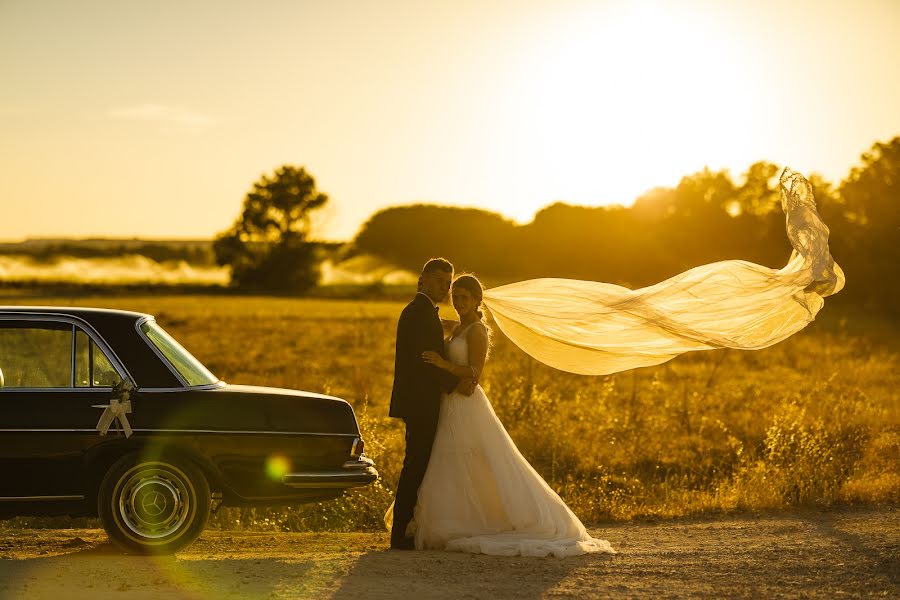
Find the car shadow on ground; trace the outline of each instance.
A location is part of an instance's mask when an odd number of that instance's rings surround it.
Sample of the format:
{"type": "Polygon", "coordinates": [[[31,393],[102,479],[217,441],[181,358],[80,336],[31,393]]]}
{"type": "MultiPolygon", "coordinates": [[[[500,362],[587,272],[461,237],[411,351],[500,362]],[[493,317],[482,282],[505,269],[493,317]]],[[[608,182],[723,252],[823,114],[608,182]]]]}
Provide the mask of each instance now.
{"type": "Polygon", "coordinates": [[[109,542],[92,545],[65,553],[14,560],[0,560],[0,599],[13,598],[19,599],[38,598],[75,600],[106,597],[190,599],[289,598],[317,595],[332,586],[337,575],[325,571],[312,576],[318,564],[299,555],[297,559],[281,557],[242,558],[223,554],[221,559],[195,559],[188,557],[127,555],[109,542]]]}

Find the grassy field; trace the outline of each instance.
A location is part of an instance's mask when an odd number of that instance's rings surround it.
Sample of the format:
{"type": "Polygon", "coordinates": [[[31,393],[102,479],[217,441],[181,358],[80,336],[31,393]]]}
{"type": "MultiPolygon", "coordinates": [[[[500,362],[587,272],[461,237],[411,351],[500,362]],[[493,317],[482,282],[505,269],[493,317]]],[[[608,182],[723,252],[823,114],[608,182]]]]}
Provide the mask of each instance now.
{"type": "MultiPolygon", "coordinates": [[[[900,325],[827,305],[818,321],[788,341],[755,353],[728,350],[688,354],[663,365],[605,377],[577,376],[553,370],[526,356],[495,330],[494,345],[482,382],[499,416],[525,456],[586,524],[643,517],[668,517],[837,503],[898,503],[900,494],[900,325]]],[[[381,518],[390,503],[402,461],[403,423],[387,417],[392,378],[395,323],[403,303],[258,297],[173,295],[109,297],[10,297],[0,303],[100,306],[149,312],[219,377],[229,382],[311,390],[341,396],[353,404],[365,438],[367,454],[374,459],[383,478],[374,485],[326,503],[282,510],[224,509],[213,517],[212,526],[282,530],[370,530],[382,527],[381,518]]],[[[452,309],[443,306],[442,316],[453,317],[452,309]]]]}

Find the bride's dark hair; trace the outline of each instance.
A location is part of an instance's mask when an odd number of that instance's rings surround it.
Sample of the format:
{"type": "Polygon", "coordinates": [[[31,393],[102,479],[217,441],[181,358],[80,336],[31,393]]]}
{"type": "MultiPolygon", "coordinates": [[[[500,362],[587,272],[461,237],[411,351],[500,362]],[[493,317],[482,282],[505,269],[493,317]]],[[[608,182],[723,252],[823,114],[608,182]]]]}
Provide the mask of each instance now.
{"type": "Polygon", "coordinates": [[[476,313],[480,321],[484,326],[488,335],[488,343],[489,347],[492,332],[485,319],[482,308],[483,294],[483,287],[480,281],[474,275],[466,273],[458,276],[452,283],[451,289],[457,287],[464,289],[470,293],[476,301],[478,305],[476,309],[476,313]]]}

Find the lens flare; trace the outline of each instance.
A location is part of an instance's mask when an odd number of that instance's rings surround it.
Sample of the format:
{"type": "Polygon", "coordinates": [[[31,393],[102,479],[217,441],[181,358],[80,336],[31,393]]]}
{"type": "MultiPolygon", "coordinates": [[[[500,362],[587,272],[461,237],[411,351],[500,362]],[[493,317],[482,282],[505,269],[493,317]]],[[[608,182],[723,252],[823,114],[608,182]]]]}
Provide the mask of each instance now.
{"type": "Polygon", "coordinates": [[[265,470],[268,477],[273,480],[280,481],[283,476],[289,472],[291,465],[289,460],[283,456],[278,454],[269,456],[266,462],[265,470]]]}

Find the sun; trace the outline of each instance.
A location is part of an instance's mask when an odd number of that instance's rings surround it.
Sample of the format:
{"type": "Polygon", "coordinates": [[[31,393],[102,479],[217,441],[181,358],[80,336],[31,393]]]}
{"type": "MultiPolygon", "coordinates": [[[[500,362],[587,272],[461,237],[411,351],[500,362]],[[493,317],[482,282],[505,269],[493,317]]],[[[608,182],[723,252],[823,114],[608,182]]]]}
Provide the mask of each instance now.
{"type": "Polygon", "coordinates": [[[615,14],[588,12],[554,38],[545,40],[528,58],[527,74],[511,84],[508,104],[515,113],[515,122],[528,131],[530,154],[524,157],[531,165],[533,196],[510,198],[501,210],[521,220],[552,200],[586,204],[627,203],[654,186],[676,184],[681,177],[708,165],[714,166],[746,162],[748,144],[755,136],[754,109],[768,100],[753,84],[753,71],[739,39],[715,24],[712,17],[664,3],[629,3],[615,14]]]}

